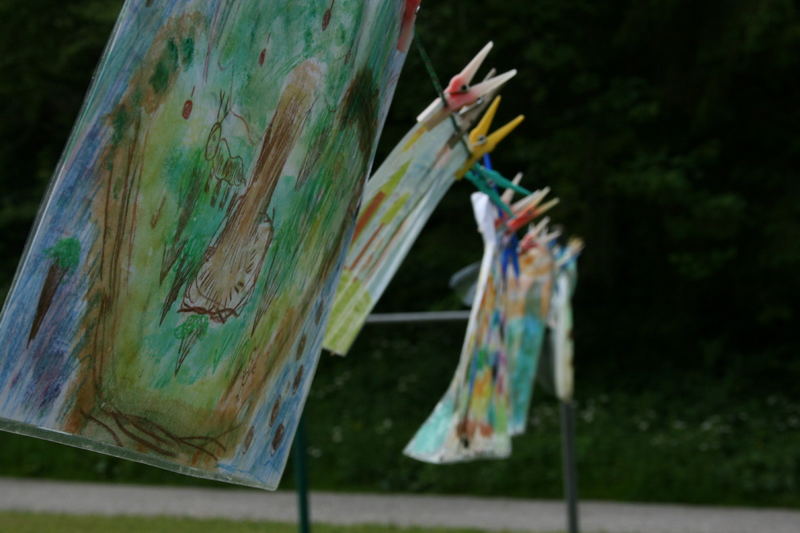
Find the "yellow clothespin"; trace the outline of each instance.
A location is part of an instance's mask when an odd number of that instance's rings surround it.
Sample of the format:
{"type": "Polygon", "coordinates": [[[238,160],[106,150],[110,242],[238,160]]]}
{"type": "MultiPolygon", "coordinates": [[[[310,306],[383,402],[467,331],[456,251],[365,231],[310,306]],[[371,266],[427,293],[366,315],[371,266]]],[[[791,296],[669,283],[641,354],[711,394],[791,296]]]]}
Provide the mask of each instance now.
{"type": "Polygon", "coordinates": [[[468,144],[471,152],[471,156],[462,168],[457,171],[455,175],[455,179],[461,179],[472,166],[480,160],[484,154],[489,153],[524,120],[524,116],[520,115],[491,134],[488,133],[500,102],[501,98],[496,96],[488,109],[476,127],[470,132],[468,144]]]}

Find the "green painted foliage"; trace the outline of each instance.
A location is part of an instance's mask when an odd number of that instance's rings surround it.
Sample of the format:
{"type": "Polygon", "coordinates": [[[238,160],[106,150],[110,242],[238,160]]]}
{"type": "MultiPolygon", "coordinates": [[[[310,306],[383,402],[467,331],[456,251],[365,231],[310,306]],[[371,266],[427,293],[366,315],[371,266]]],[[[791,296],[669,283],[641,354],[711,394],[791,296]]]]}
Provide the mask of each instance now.
{"type": "Polygon", "coordinates": [[[54,246],[47,249],[46,252],[58,264],[60,268],[66,271],[70,271],[76,268],[80,259],[80,243],[77,238],[72,237],[59,240],[54,246]]]}
{"type": "Polygon", "coordinates": [[[202,336],[207,332],[209,324],[209,318],[205,315],[190,315],[185,322],[178,325],[174,330],[175,337],[182,340],[192,334],[198,336],[202,336]]]}

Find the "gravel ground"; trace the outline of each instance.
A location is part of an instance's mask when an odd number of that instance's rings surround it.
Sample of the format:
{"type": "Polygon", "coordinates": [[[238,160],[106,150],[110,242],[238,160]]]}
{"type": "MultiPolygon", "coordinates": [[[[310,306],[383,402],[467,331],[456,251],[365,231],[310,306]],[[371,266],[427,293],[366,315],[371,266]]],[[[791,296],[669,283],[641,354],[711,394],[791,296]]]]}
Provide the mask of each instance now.
{"type": "MultiPolygon", "coordinates": [[[[290,492],[269,493],[254,490],[157,487],[0,478],[0,510],[116,515],[162,515],[294,522],[296,517],[296,496],[290,492]]],[[[472,527],[489,530],[550,531],[564,529],[564,505],[560,502],[514,499],[408,495],[388,495],[311,492],[312,521],[333,524],[384,524],[430,526],[472,527]]],[[[636,533],[800,533],[800,511],[640,504],[581,501],[581,530],[585,532],[636,533]]]]}

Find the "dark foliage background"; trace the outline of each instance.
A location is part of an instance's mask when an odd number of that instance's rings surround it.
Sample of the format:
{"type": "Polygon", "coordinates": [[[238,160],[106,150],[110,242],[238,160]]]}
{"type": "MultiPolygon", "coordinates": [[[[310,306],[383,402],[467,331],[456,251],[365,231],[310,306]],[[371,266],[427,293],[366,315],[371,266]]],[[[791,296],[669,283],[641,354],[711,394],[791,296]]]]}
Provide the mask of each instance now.
{"type": "MultiPolygon", "coordinates": [[[[575,313],[579,402],[579,443],[582,493],[591,497],[704,502],[800,505],[800,369],[797,296],[800,265],[800,105],[800,16],[793,0],[611,0],[490,0],[467,2],[425,0],[418,21],[418,33],[445,82],[490,38],[496,45],[487,64],[521,71],[503,92],[500,120],[525,112],[527,121],[494,155],[494,165],[509,175],[524,169],[528,186],[550,185],[563,202],[551,215],[588,244],[581,261],[575,313]]],[[[441,491],[557,497],[560,491],[557,409],[548,395],[537,393],[530,433],[516,440],[512,460],[433,468],[402,457],[399,452],[447,386],[458,355],[464,325],[367,327],[348,359],[323,358],[308,407],[314,488],[441,491]]],[[[0,232],[0,288],[7,290],[32,221],[119,8],[120,1],[0,0],[0,232]]],[[[448,309],[459,305],[446,284],[453,271],[478,259],[481,247],[468,206],[469,185],[458,182],[434,216],[380,304],[378,311],[448,309]]],[[[138,465],[19,437],[1,435],[0,474],[181,483],[192,481],[138,465]]],[[[420,59],[412,47],[381,142],[378,161],[411,125],[414,117],[435,95],[420,59]]]]}

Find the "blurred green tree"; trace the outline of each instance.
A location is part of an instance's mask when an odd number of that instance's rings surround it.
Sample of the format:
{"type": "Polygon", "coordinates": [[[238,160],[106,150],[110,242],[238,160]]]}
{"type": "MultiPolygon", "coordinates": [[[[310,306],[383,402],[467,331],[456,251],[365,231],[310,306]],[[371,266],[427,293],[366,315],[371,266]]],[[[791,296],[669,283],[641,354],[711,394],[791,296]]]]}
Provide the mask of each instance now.
{"type": "MultiPolygon", "coordinates": [[[[523,111],[529,119],[495,154],[496,166],[510,174],[524,169],[528,186],[551,185],[563,203],[552,216],[589,243],[582,260],[577,313],[577,349],[586,375],[635,383],[663,372],[695,371],[698,381],[722,374],[784,380],[798,376],[797,298],[800,263],[800,182],[797,178],[800,111],[794,100],[799,88],[800,26],[796,4],[790,0],[687,1],[608,2],[602,5],[586,0],[488,0],[484,2],[423,2],[417,30],[444,81],[490,38],[497,44],[488,62],[502,69],[517,67],[521,74],[506,87],[500,120],[523,111]]],[[[43,192],[53,172],[121,2],[92,0],[15,2],[0,0],[0,46],[2,50],[0,146],[0,232],[0,290],[6,291],[43,192]]],[[[478,257],[479,247],[466,198],[470,187],[459,183],[437,212],[382,303],[381,309],[445,308],[456,304],[445,283],[450,273],[478,257]]],[[[382,141],[379,159],[411,124],[415,115],[435,94],[413,47],[382,141]]]]}
{"type": "MultiPolygon", "coordinates": [[[[483,2],[423,2],[417,31],[444,81],[490,38],[497,44],[488,62],[501,70],[517,67],[521,73],[504,89],[500,121],[522,111],[529,119],[495,154],[496,167],[510,174],[523,169],[528,187],[550,185],[563,202],[552,214],[569,232],[583,236],[588,245],[582,258],[576,322],[581,381],[615,382],[622,386],[653,386],[666,375],[699,383],[722,376],[755,388],[792,383],[800,373],[796,299],[800,294],[800,180],[796,179],[800,152],[800,107],[794,102],[800,88],[800,17],[792,0],[616,1],[599,4],[586,0],[487,0],[483,2]]],[[[93,0],[15,2],[0,0],[0,46],[2,50],[0,146],[0,232],[0,288],[7,288],[38,205],[57,162],[121,2],[93,0]]],[[[451,272],[478,258],[480,247],[466,198],[471,187],[460,182],[444,201],[384,299],[380,309],[446,308],[458,304],[445,284],[451,272]]],[[[411,124],[416,113],[436,94],[413,47],[380,145],[379,160],[411,124]]]]}

